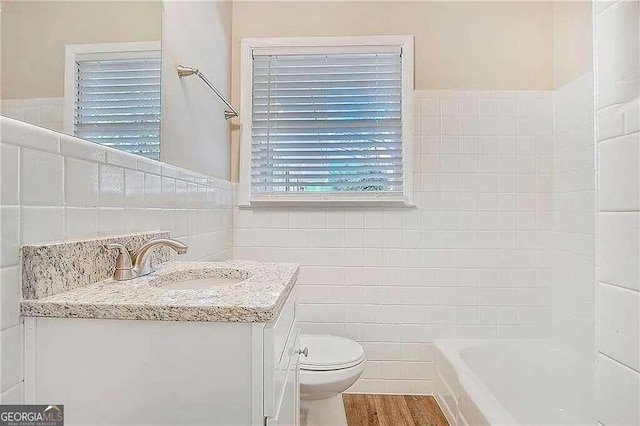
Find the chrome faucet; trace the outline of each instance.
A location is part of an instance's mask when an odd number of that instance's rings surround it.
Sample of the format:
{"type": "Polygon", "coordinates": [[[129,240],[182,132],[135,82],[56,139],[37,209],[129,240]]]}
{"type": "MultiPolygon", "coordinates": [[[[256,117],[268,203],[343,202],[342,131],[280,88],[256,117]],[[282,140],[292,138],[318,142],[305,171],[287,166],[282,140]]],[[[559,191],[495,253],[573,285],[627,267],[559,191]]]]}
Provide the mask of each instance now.
{"type": "Polygon", "coordinates": [[[113,279],[117,281],[121,281],[128,280],[150,274],[154,270],[150,262],[151,258],[150,254],[153,249],[160,246],[167,246],[173,249],[180,255],[184,254],[188,251],[188,246],[176,240],[163,238],[157,238],[149,241],[140,247],[131,254],[127,248],[123,245],[118,243],[111,243],[104,246],[109,249],[116,249],[120,251],[116,261],[116,268],[114,272],[113,279]]]}

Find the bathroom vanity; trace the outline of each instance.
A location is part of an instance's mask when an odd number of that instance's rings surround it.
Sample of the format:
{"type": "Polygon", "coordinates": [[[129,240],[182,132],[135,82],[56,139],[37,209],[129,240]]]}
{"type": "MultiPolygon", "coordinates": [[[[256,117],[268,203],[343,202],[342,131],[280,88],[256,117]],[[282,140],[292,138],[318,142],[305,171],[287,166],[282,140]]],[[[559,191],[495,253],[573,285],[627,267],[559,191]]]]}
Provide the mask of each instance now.
{"type": "Polygon", "coordinates": [[[153,274],[127,281],[103,280],[46,296],[22,301],[22,312],[25,317],[25,404],[65,404],[65,424],[208,425],[297,425],[299,421],[299,332],[296,322],[296,282],[299,265],[249,262],[165,262],[153,274]]]}

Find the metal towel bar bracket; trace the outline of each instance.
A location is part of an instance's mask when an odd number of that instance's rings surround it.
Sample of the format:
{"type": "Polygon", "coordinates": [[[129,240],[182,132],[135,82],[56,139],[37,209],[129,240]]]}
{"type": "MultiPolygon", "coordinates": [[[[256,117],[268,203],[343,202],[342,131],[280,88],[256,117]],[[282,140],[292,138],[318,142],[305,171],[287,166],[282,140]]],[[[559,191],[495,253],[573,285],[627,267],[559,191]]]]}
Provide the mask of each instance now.
{"type": "Polygon", "coordinates": [[[224,116],[226,120],[228,120],[234,117],[238,117],[239,113],[214,85],[196,68],[192,68],[178,65],[177,70],[178,76],[181,78],[192,75],[197,75],[226,105],[229,109],[224,111],[224,116]]]}

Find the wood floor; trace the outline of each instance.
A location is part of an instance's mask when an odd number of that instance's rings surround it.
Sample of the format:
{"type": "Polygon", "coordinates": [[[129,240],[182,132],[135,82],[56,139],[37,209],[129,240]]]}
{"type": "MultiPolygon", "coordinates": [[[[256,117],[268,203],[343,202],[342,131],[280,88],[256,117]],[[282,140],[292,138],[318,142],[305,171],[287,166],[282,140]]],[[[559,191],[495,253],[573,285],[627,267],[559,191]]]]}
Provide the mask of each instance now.
{"type": "Polygon", "coordinates": [[[447,420],[432,396],[412,395],[385,395],[363,394],[343,394],[343,399],[348,426],[448,426],[447,420]]]}

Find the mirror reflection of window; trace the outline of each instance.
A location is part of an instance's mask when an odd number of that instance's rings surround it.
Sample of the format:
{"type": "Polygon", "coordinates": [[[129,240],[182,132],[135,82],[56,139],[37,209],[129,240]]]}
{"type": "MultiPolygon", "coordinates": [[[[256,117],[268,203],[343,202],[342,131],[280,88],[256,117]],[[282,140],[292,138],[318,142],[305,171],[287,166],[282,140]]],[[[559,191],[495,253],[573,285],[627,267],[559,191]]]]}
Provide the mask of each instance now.
{"type": "Polygon", "coordinates": [[[163,4],[161,0],[129,1],[67,1],[34,0],[30,1],[0,1],[0,30],[2,42],[0,49],[0,114],[6,117],[85,139],[153,159],[159,159],[160,127],[160,60],[163,4]],[[75,60],[69,60],[69,49],[75,49],[75,60]]]}
{"type": "Polygon", "coordinates": [[[161,70],[160,47],[157,43],[116,43],[112,44],[67,46],[65,80],[65,131],[81,138],[127,152],[158,160],[160,155],[160,107],[161,99],[160,90],[161,70]]]}

